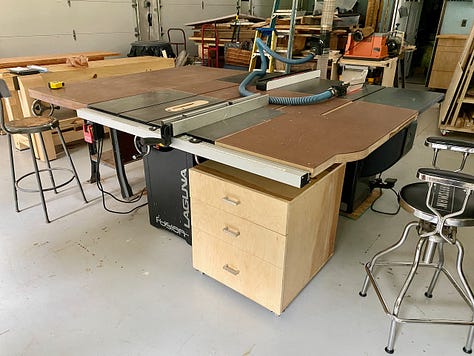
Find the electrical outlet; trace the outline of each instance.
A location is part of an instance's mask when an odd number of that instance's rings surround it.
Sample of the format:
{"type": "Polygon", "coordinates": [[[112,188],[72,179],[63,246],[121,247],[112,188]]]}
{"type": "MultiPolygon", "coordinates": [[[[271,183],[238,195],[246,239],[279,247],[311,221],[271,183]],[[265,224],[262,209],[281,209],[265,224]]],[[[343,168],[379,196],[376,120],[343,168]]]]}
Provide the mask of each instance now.
{"type": "Polygon", "coordinates": [[[462,19],[461,23],[461,27],[466,27],[467,25],[467,19],[462,19]]]}

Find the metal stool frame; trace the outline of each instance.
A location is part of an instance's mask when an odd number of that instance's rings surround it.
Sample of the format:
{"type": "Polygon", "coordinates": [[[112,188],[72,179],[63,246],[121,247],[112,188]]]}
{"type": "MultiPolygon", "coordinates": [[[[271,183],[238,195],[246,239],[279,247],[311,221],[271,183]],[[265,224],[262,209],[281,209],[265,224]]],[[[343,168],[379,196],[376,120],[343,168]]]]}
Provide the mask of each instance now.
{"type": "MultiPolygon", "coordinates": [[[[471,193],[474,188],[474,177],[470,175],[459,173],[464,167],[468,155],[474,151],[474,144],[461,141],[440,139],[431,137],[426,140],[425,145],[432,147],[435,151],[433,162],[435,168],[439,149],[460,152],[464,155],[459,169],[454,172],[435,169],[423,168],[418,170],[417,177],[428,184],[425,203],[430,213],[417,210],[404,201],[402,194],[404,187],[400,193],[400,203],[404,209],[414,214],[419,220],[408,223],[405,227],[401,237],[396,243],[376,254],[365,266],[366,276],[359,296],[366,297],[370,281],[384,310],[391,320],[388,341],[384,351],[390,354],[394,352],[395,336],[397,325],[403,323],[423,323],[457,325],[463,325],[470,326],[463,352],[472,353],[472,346],[474,338],[474,296],[472,290],[467,281],[462,267],[464,255],[464,249],[462,244],[456,237],[457,227],[466,226],[474,226],[474,216],[467,219],[460,216],[465,212],[471,193]],[[436,319],[426,318],[404,318],[399,315],[402,303],[419,267],[429,267],[435,270],[425,296],[430,299],[442,271],[473,312],[471,319],[467,320],[436,319]],[[410,266],[410,270],[396,298],[392,309],[390,309],[375,278],[374,270],[375,266],[410,266]],[[394,252],[405,243],[410,232],[415,227],[419,237],[414,256],[413,261],[379,261],[380,258],[394,252]],[[434,204],[433,196],[435,187],[442,187],[447,194],[465,195],[458,200],[463,202],[457,211],[442,215],[434,204]],[[460,282],[456,281],[454,277],[444,266],[444,243],[455,246],[457,250],[456,265],[456,272],[460,282]],[[436,251],[438,255],[437,263],[433,261],[436,251]]],[[[408,186],[420,185],[425,183],[416,183],[408,186]]]]}
{"type": "Polygon", "coordinates": [[[4,81],[0,79],[0,125],[3,131],[7,134],[10,164],[13,187],[13,193],[16,212],[20,212],[18,197],[18,190],[26,192],[39,192],[46,223],[51,221],[48,214],[44,192],[53,190],[57,194],[57,189],[65,186],[75,179],[85,203],[88,202],[86,198],[75,167],[71,156],[67,147],[57,119],[51,118],[39,118],[38,125],[30,125],[24,128],[12,125],[5,122],[3,114],[3,104],[2,99],[7,100],[11,95],[4,81]],[[18,178],[16,176],[13,149],[12,134],[27,134],[28,138],[33,165],[34,171],[23,175],[18,178]],[[42,132],[55,129],[57,133],[71,168],[62,168],[52,167],[46,150],[42,132]],[[40,138],[41,146],[45,159],[47,168],[43,169],[39,169],[35,154],[32,135],[37,133],[40,138]],[[20,186],[20,181],[34,174],[35,175],[38,189],[29,189],[20,186]],[[58,170],[67,171],[71,173],[71,177],[64,182],[57,184],[54,178],[53,172],[58,170]],[[51,183],[51,187],[44,188],[40,173],[42,172],[48,172],[51,183]]]}

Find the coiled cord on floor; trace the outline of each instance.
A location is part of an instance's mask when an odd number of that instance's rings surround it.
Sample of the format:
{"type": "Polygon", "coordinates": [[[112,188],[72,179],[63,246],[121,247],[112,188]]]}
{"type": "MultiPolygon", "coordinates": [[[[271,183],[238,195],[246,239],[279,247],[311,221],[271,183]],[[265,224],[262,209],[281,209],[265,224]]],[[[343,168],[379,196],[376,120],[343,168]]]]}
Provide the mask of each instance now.
{"type": "Polygon", "coordinates": [[[96,146],[97,157],[96,166],[97,164],[96,173],[96,183],[98,188],[101,193],[102,199],[102,203],[104,210],[105,210],[111,213],[118,214],[123,214],[121,215],[129,214],[137,210],[142,207],[147,205],[147,202],[137,206],[127,211],[116,211],[111,209],[106,206],[105,195],[106,195],[114,199],[115,201],[128,204],[135,203],[141,200],[147,188],[143,188],[136,196],[129,200],[125,200],[118,198],[114,195],[104,189],[100,180],[99,168],[102,154],[103,150],[103,138],[97,140],[97,148],[96,146]]]}

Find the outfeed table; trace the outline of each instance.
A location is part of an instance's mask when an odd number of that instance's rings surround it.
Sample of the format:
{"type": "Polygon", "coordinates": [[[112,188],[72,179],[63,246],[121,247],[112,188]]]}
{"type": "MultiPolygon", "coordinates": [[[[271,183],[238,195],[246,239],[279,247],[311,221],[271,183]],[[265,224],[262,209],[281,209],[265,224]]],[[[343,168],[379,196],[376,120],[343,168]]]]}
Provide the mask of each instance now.
{"type": "MultiPolygon", "coordinates": [[[[30,96],[58,105],[78,110],[78,116],[150,140],[162,140],[168,132],[162,128],[171,129],[170,147],[209,159],[189,170],[190,202],[186,191],[182,198],[184,216],[192,225],[194,267],[275,312],[279,315],[328,260],[333,252],[345,163],[364,158],[417,118],[417,111],[378,104],[335,98],[320,104],[290,107],[265,104],[266,97],[261,95],[240,100],[237,87],[239,72],[203,67],[182,67],[73,84],[55,91],[43,88],[31,89],[30,96]]],[[[301,96],[300,91],[276,90],[272,95],[287,96],[301,96]]],[[[187,170],[183,170],[180,178],[186,188],[188,181],[187,170]]],[[[178,233],[172,225],[163,222],[162,226],[178,233]]]]}

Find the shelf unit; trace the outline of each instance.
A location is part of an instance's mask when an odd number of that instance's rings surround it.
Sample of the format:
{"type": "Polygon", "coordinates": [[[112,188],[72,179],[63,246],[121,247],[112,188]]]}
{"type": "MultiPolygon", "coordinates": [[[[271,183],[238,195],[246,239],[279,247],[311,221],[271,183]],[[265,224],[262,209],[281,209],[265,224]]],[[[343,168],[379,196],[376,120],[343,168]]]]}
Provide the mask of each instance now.
{"type": "Polygon", "coordinates": [[[474,26],[473,26],[458,63],[457,64],[451,81],[447,91],[445,99],[441,106],[439,120],[439,127],[443,136],[451,131],[474,133],[474,26]]]}

